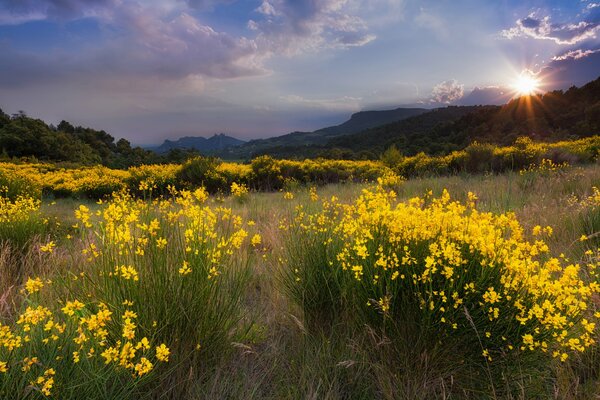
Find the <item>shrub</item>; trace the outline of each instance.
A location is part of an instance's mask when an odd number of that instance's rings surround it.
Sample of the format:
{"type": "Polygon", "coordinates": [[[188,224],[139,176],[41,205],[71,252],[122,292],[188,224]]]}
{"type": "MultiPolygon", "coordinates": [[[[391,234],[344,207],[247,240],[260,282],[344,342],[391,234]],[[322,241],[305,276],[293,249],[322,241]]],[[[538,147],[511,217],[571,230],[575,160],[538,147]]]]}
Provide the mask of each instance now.
{"type": "Polygon", "coordinates": [[[0,195],[0,241],[4,245],[8,244],[16,251],[23,251],[33,237],[38,236],[46,231],[46,224],[39,213],[39,209],[41,205],[41,201],[30,197],[18,197],[13,201],[6,197],[0,195]]]}
{"type": "Polygon", "coordinates": [[[281,189],[284,183],[284,179],[280,165],[276,160],[269,156],[264,155],[256,158],[252,160],[251,165],[252,173],[250,179],[253,187],[257,190],[268,190],[272,191],[281,189]]]}
{"type": "Polygon", "coordinates": [[[231,210],[223,207],[212,208],[204,203],[209,195],[201,187],[193,192],[183,191],[175,194],[174,199],[149,202],[134,199],[127,195],[118,195],[100,210],[99,216],[93,216],[86,207],[81,206],[77,213],[80,222],[87,261],[80,269],[85,274],[76,281],[68,282],[68,293],[81,299],[88,295],[104,303],[114,305],[120,314],[129,309],[137,315],[136,324],[138,334],[168,345],[173,351],[174,367],[160,378],[162,387],[155,388],[160,394],[171,390],[184,399],[191,384],[221,361],[241,326],[240,302],[248,277],[247,230],[241,218],[232,214],[231,210]]]}
{"type": "Polygon", "coordinates": [[[182,182],[184,186],[191,187],[203,187],[211,193],[215,193],[219,191],[223,191],[227,189],[226,180],[224,176],[220,173],[218,168],[223,163],[220,159],[213,157],[195,157],[185,162],[181,167],[177,174],[177,178],[182,182]]]}
{"type": "Polygon", "coordinates": [[[20,197],[41,199],[41,187],[36,183],[22,174],[16,173],[13,171],[4,171],[0,170],[0,196],[13,201],[20,197]]]}
{"type": "Polygon", "coordinates": [[[151,187],[155,195],[165,195],[169,192],[168,187],[177,187],[179,183],[177,175],[181,168],[181,165],[169,164],[162,165],[144,165],[136,167],[132,167],[128,169],[130,175],[126,182],[131,193],[147,192],[151,187]]]}
{"type": "Polygon", "coordinates": [[[235,198],[240,202],[245,202],[248,198],[249,191],[247,186],[244,184],[239,184],[235,182],[233,182],[230,187],[231,195],[235,198]]]}
{"type": "Polygon", "coordinates": [[[288,243],[291,253],[298,256],[284,275],[287,290],[317,326],[336,322],[335,315],[343,315],[358,328],[365,323],[376,328],[390,339],[395,349],[405,349],[404,357],[418,357],[421,350],[430,355],[440,353],[453,360],[450,375],[455,376],[459,390],[477,390],[483,386],[499,384],[509,391],[521,389],[511,380],[512,374],[530,373],[537,377],[528,384],[544,386],[543,376],[535,371],[542,370],[549,357],[565,360],[572,354],[582,352],[594,342],[595,316],[586,311],[591,295],[600,289],[597,283],[587,284],[580,279],[580,265],[562,265],[558,259],[548,256],[549,248],[542,240],[526,241],[521,227],[513,214],[480,213],[474,206],[475,197],[470,195],[467,205],[452,201],[446,191],[439,199],[428,201],[418,198],[396,203],[395,194],[379,188],[365,191],[355,203],[337,207],[326,204],[322,212],[310,213],[301,210],[295,222],[286,228],[298,235],[288,243]]]}

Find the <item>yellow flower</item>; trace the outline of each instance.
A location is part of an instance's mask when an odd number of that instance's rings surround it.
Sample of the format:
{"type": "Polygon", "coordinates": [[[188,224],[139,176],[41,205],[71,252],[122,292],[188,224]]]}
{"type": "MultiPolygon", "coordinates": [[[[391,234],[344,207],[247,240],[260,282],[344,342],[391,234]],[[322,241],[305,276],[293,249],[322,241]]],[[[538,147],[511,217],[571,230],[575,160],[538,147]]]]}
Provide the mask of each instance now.
{"type": "Polygon", "coordinates": [[[141,349],[142,347],[145,351],[146,350],[150,348],[150,344],[147,338],[145,337],[144,337],[138,343],[137,342],[136,349],[141,349]]]}
{"type": "Polygon", "coordinates": [[[183,261],[183,265],[178,271],[180,275],[184,276],[192,272],[191,267],[190,269],[189,264],[187,261],[183,261]]]}
{"type": "Polygon", "coordinates": [[[259,234],[255,234],[251,239],[251,244],[256,247],[257,246],[261,244],[262,240],[261,235],[259,234]]]}
{"type": "Polygon", "coordinates": [[[125,318],[123,326],[123,332],[122,336],[128,340],[132,340],[135,336],[135,331],[136,327],[135,323],[132,322],[130,318],[125,318]]]}
{"type": "Polygon", "coordinates": [[[132,266],[128,266],[122,265],[124,266],[116,267],[115,270],[115,274],[120,276],[126,280],[129,280],[138,281],[139,279],[138,273],[136,269],[132,266]]]}
{"type": "Polygon", "coordinates": [[[165,248],[167,244],[167,240],[164,238],[159,238],[156,240],[156,244],[157,248],[161,249],[165,248]]]}
{"type": "Polygon", "coordinates": [[[150,372],[152,371],[153,365],[147,358],[143,357],[141,357],[140,362],[136,364],[134,368],[138,375],[139,376],[141,376],[150,372]]]}
{"type": "Polygon", "coordinates": [[[170,353],[170,351],[167,346],[164,343],[159,346],[156,347],[156,357],[159,361],[168,362],[170,353]]]}
{"type": "Polygon", "coordinates": [[[233,182],[230,187],[232,195],[237,198],[240,199],[244,198],[248,193],[249,191],[247,186],[243,184],[239,184],[235,182],[233,182]]]}
{"type": "Polygon", "coordinates": [[[45,252],[52,253],[54,248],[56,247],[56,245],[52,240],[45,245],[40,246],[40,251],[45,252]]]}
{"type": "Polygon", "coordinates": [[[8,370],[7,366],[7,362],[1,361],[0,362],[0,373],[6,373],[8,370]]]}
{"type": "Polygon", "coordinates": [[[29,294],[32,294],[39,291],[39,290],[44,287],[44,285],[42,281],[39,277],[34,279],[28,278],[28,279],[25,285],[26,289],[29,294]]]}
{"type": "Polygon", "coordinates": [[[80,309],[84,308],[84,304],[78,301],[79,300],[75,300],[73,301],[67,301],[65,305],[62,309],[63,313],[69,316],[73,316],[75,313],[75,311],[82,310],[80,309]]]}

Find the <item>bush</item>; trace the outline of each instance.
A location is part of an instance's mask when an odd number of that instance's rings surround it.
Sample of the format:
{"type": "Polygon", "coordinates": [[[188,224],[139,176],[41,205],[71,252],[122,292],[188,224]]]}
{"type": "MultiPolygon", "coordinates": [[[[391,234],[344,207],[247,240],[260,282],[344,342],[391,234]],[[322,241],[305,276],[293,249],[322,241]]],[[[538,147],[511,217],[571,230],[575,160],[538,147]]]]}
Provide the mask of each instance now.
{"type": "Polygon", "coordinates": [[[13,201],[6,197],[0,196],[0,245],[9,245],[17,252],[24,251],[33,238],[42,234],[46,231],[47,225],[42,218],[39,211],[42,201],[28,197],[18,197],[13,201]]]}
{"type": "Polygon", "coordinates": [[[37,199],[41,198],[41,187],[35,182],[27,178],[21,174],[16,173],[13,171],[4,171],[0,170],[0,196],[12,201],[13,201],[20,197],[37,199]]]}
{"type": "Polygon", "coordinates": [[[220,159],[213,157],[195,157],[185,162],[177,173],[177,177],[184,186],[190,187],[203,187],[211,193],[215,193],[221,191],[226,191],[228,187],[225,177],[220,173],[218,168],[223,163],[220,159]]]}
{"type": "Polygon", "coordinates": [[[126,195],[118,195],[102,209],[99,217],[94,217],[87,208],[81,207],[78,212],[88,262],[80,268],[84,275],[76,281],[68,282],[68,293],[79,300],[88,296],[116,307],[115,312],[123,313],[131,309],[137,316],[135,322],[139,337],[148,337],[159,343],[165,343],[172,349],[175,366],[161,376],[161,386],[154,388],[161,393],[171,390],[184,399],[193,379],[198,380],[225,357],[226,351],[240,334],[241,324],[240,302],[248,279],[247,229],[242,220],[223,207],[212,208],[204,204],[209,195],[203,188],[193,192],[183,191],[170,200],[157,200],[152,203],[136,200],[126,195]]]}
{"type": "Polygon", "coordinates": [[[250,179],[252,185],[255,190],[266,190],[273,191],[283,189],[284,179],[280,165],[276,160],[269,156],[264,155],[253,159],[251,163],[251,167],[252,171],[250,179]]]}
{"type": "Polygon", "coordinates": [[[375,328],[390,339],[393,348],[407,358],[440,354],[439,364],[451,369],[440,373],[455,377],[458,392],[485,389],[515,391],[544,387],[544,375],[539,373],[551,357],[566,360],[570,355],[582,352],[593,343],[594,319],[581,304],[589,304],[591,294],[600,290],[597,283],[586,284],[580,279],[580,265],[561,265],[559,260],[548,256],[548,247],[543,241],[527,242],[521,227],[513,214],[480,213],[474,206],[475,197],[470,195],[467,205],[451,201],[448,193],[430,201],[415,198],[403,203],[396,202],[394,193],[378,188],[364,193],[355,203],[342,206],[326,205],[321,213],[301,213],[288,229],[293,233],[288,244],[295,260],[284,274],[287,290],[304,311],[313,326],[335,324],[340,314],[358,329],[365,324],[375,328]],[[534,378],[523,389],[512,380],[513,374],[531,374],[534,378]]]}
{"type": "Polygon", "coordinates": [[[142,192],[147,191],[151,188],[154,194],[161,195],[165,195],[169,193],[169,187],[178,187],[179,183],[177,175],[182,166],[171,164],[165,165],[144,165],[136,167],[132,167],[128,169],[130,176],[126,181],[130,192],[139,194],[142,192]]]}

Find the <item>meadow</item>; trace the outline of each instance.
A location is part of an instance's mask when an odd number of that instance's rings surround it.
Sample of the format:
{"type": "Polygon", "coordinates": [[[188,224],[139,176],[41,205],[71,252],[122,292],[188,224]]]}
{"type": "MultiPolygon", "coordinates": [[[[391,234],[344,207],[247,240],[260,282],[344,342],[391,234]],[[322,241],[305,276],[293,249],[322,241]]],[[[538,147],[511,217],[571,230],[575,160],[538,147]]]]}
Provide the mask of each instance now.
{"type": "Polygon", "coordinates": [[[510,149],[477,144],[450,159],[424,156],[393,161],[287,161],[261,157],[246,166],[199,158],[180,165],[134,167],[127,170],[110,170],[104,167],[70,168],[38,163],[7,163],[1,164],[0,245],[0,397],[4,399],[412,399],[487,398],[510,399],[596,399],[600,390],[600,269],[600,166],[595,163],[597,138],[550,146],[525,141],[510,149]]]}

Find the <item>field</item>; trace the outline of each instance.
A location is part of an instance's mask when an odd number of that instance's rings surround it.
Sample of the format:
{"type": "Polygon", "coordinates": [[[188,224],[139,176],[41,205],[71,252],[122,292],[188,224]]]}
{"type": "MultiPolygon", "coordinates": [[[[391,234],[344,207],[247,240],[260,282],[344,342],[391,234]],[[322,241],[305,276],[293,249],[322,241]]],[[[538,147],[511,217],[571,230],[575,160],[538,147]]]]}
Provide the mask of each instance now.
{"type": "Polygon", "coordinates": [[[188,164],[187,173],[165,167],[142,167],[132,171],[98,171],[95,179],[65,168],[50,178],[48,165],[4,164],[4,193],[0,207],[0,397],[4,399],[431,399],[468,398],[529,399],[534,398],[597,399],[600,392],[600,275],[600,166],[594,163],[577,166],[541,158],[545,147],[515,171],[447,171],[447,176],[424,177],[388,168],[379,163],[311,165],[305,172],[322,171],[308,179],[280,179],[285,166],[265,157],[251,166],[188,164]],[[189,186],[170,180],[175,175],[189,186]]]}

